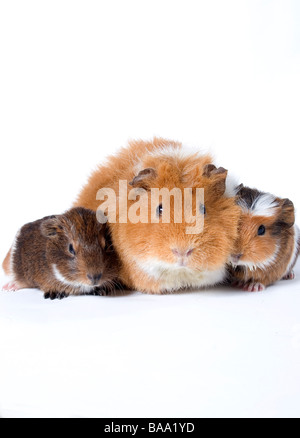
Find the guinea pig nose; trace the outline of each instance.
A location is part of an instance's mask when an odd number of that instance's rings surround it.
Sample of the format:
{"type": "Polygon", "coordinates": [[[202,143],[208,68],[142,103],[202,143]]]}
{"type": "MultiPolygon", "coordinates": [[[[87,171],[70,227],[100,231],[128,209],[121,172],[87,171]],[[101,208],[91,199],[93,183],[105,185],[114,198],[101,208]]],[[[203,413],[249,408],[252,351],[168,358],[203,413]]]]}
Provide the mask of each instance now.
{"type": "Polygon", "coordinates": [[[178,257],[189,257],[192,253],[194,249],[192,248],[187,250],[183,250],[178,248],[173,248],[172,250],[173,254],[177,256],[178,257]]]}
{"type": "Polygon", "coordinates": [[[99,274],[90,275],[92,274],[87,274],[87,278],[93,283],[91,284],[96,284],[101,278],[102,277],[102,273],[97,273],[99,274]]]}

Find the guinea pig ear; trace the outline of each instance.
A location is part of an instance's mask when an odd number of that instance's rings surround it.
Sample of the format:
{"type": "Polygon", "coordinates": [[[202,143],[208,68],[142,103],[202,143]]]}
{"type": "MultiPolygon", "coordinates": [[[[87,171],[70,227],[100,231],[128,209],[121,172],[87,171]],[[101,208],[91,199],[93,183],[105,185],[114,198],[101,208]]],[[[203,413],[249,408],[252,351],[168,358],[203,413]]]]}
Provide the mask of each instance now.
{"type": "Polygon", "coordinates": [[[217,168],[215,165],[211,164],[206,164],[208,165],[204,166],[203,172],[203,176],[210,179],[211,181],[211,190],[212,194],[219,197],[223,195],[224,195],[226,188],[226,180],[228,172],[227,170],[222,167],[217,168]]]}
{"type": "Polygon", "coordinates": [[[280,200],[281,212],[280,210],[278,221],[283,228],[290,228],[294,225],[295,221],[295,210],[293,202],[286,198],[287,199],[282,199],[280,200]]]}
{"type": "Polygon", "coordinates": [[[62,230],[63,228],[61,224],[58,216],[51,216],[43,221],[41,225],[41,231],[44,236],[48,238],[52,238],[57,236],[58,232],[62,230]]]}
{"type": "Polygon", "coordinates": [[[143,188],[147,190],[150,186],[151,181],[152,181],[157,177],[157,173],[155,169],[153,168],[146,168],[138,173],[129,184],[135,188],[143,188]]]}
{"type": "Polygon", "coordinates": [[[245,187],[243,186],[245,185],[241,184],[235,188],[234,191],[236,195],[239,195],[240,191],[245,187]]]}

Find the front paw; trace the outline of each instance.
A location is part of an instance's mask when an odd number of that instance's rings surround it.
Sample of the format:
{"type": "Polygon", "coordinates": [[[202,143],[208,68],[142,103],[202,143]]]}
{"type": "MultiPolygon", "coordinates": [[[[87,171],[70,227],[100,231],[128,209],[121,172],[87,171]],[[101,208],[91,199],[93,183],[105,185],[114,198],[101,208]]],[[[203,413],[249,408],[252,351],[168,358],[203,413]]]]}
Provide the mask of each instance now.
{"type": "Polygon", "coordinates": [[[266,287],[262,283],[256,282],[250,282],[246,284],[245,284],[243,288],[244,291],[251,292],[259,292],[264,291],[266,287]]]}
{"type": "Polygon", "coordinates": [[[236,280],[231,283],[231,286],[234,287],[241,289],[248,292],[257,292],[265,290],[266,286],[261,283],[252,281],[244,282],[246,281],[240,281],[236,280]]]}
{"type": "Polygon", "coordinates": [[[295,279],[295,275],[294,271],[289,272],[286,276],[285,276],[281,279],[283,280],[291,280],[295,279]]]}
{"type": "Polygon", "coordinates": [[[87,295],[100,296],[107,296],[109,293],[107,289],[102,288],[98,287],[99,288],[94,288],[91,292],[87,293],[87,295]]]}
{"type": "Polygon", "coordinates": [[[2,288],[3,291],[18,291],[20,288],[19,284],[15,281],[10,281],[9,283],[5,284],[2,288]]]}
{"type": "Polygon", "coordinates": [[[52,300],[57,299],[61,300],[62,299],[68,297],[68,294],[64,292],[49,291],[44,293],[44,298],[52,300]]]}

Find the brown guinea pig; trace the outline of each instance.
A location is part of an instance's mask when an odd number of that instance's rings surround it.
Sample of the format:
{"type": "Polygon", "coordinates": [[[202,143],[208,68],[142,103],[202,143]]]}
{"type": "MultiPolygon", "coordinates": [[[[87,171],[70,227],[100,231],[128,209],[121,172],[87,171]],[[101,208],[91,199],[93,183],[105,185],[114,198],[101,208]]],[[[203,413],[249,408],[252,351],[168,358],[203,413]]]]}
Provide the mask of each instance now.
{"type": "Polygon", "coordinates": [[[24,288],[40,288],[44,293],[44,297],[52,299],[57,298],[61,299],[70,295],[87,294],[101,295],[114,286],[118,276],[118,265],[117,258],[111,244],[107,226],[99,223],[94,212],[83,208],[74,208],[61,215],[49,216],[23,226],[17,234],[13,245],[3,263],[3,268],[6,274],[12,276],[12,281],[5,286],[3,290],[16,290],[24,288]]]}
{"type": "Polygon", "coordinates": [[[267,286],[272,284],[281,279],[294,279],[293,267],[296,263],[300,247],[299,230],[295,223],[295,212],[293,203],[287,199],[280,199],[268,193],[264,193],[241,185],[237,189],[237,202],[241,209],[242,213],[239,229],[239,235],[235,245],[235,250],[230,259],[231,263],[229,270],[232,282],[248,291],[262,291],[267,286]]]}
{"type": "MultiPolygon", "coordinates": [[[[227,170],[221,168],[217,169],[211,162],[211,156],[191,152],[182,147],[181,143],[157,138],[152,141],[133,141],[125,148],[115,155],[110,157],[105,165],[100,166],[92,175],[80,194],[75,205],[97,210],[101,204],[97,195],[99,188],[114,192],[118,201],[121,193],[120,181],[125,181],[125,190],[128,201],[121,212],[121,207],[116,209],[116,221],[109,221],[113,243],[121,261],[120,278],[127,287],[145,292],[158,294],[186,288],[196,288],[221,283],[226,275],[226,264],[232,251],[237,232],[240,210],[235,203],[235,198],[226,193],[227,170]],[[156,203],[152,212],[151,198],[150,194],[153,188],[171,190],[175,188],[180,190],[180,194],[184,194],[184,189],[191,189],[193,209],[193,215],[204,217],[204,227],[202,232],[187,234],[188,221],[177,222],[174,217],[175,213],[171,199],[170,219],[168,223],[164,223],[161,216],[166,206],[160,198],[156,203]],[[137,195],[149,206],[148,221],[134,223],[127,218],[134,204],[137,195]],[[204,202],[198,202],[195,194],[197,188],[204,189],[204,202]],[[157,221],[151,221],[152,215],[156,216],[157,221]]],[[[179,207],[183,207],[183,200],[179,207]]]]}

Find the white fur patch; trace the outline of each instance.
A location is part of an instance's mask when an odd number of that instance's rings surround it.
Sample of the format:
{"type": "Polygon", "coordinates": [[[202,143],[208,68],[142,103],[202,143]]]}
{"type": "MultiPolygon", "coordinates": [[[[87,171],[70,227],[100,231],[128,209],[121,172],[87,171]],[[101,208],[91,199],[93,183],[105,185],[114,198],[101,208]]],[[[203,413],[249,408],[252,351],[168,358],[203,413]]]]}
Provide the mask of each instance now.
{"type": "Polygon", "coordinates": [[[270,194],[265,194],[261,196],[260,196],[254,204],[252,208],[252,214],[255,216],[260,216],[271,217],[275,215],[278,207],[279,207],[279,205],[274,196],[270,194]]]}
{"type": "Polygon", "coordinates": [[[188,267],[180,266],[175,264],[167,263],[155,258],[151,258],[145,261],[141,261],[137,262],[139,268],[151,278],[161,283],[161,290],[172,291],[184,288],[197,288],[212,285],[214,285],[223,281],[225,276],[225,268],[221,268],[217,270],[211,271],[206,270],[200,271],[188,267]]]}
{"type": "Polygon", "coordinates": [[[78,288],[78,292],[87,293],[92,292],[95,286],[90,286],[83,283],[70,281],[65,278],[58,269],[56,264],[53,264],[52,267],[53,272],[56,279],[64,285],[66,286],[70,286],[74,288],[78,288]]]}
{"type": "Polygon", "coordinates": [[[161,147],[148,152],[149,155],[155,157],[166,157],[175,158],[179,160],[183,160],[187,158],[193,158],[197,157],[201,158],[204,154],[203,152],[199,151],[199,149],[184,145],[176,144],[174,145],[166,142],[166,144],[165,145],[161,147]]]}
{"type": "Polygon", "coordinates": [[[157,157],[157,156],[172,157],[176,156],[181,158],[184,156],[182,146],[180,145],[174,145],[167,143],[165,145],[159,148],[153,150],[149,152],[149,155],[157,157]]]}
{"type": "Polygon", "coordinates": [[[252,272],[256,270],[257,269],[265,270],[277,261],[277,257],[280,251],[280,246],[276,244],[276,248],[273,255],[267,259],[263,262],[257,263],[252,262],[240,261],[236,264],[232,263],[233,267],[242,266],[246,267],[247,268],[252,272]]]}
{"type": "Polygon", "coordinates": [[[258,216],[271,217],[276,215],[279,205],[274,195],[267,193],[261,195],[255,200],[250,208],[242,198],[238,202],[242,209],[246,212],[250,212],[254,216],[258,216]]]}
{"type": "Polygon", "coordinates": [[[10,265],[10,276],[13,278],[15,278],[13,267],[13,259],[15,251],[17,246],[17,242],[21,232],[21,229],[19,229],[14,239],[13,243],[11,247],[10,265]]]}
{"type": "Polygon", "coordinates": [[[226,179],[226,187],[225,191],[224,196],[228,198],[235,197],[236,195],[236,188],[238,185],[238,181],[236,177],[229,173],[226,179]]]}
{"type": "Polygon", "coordinates": [[[294,225],[294,245],[293,250],[289,264],[286,271],[284,275],[285,276],[289,274],[291,269],[294,264],[296,260],[295,260],[297,256],[298,252],[299,239],[300,235],[300,231],[297,225],[294,225]]]}

